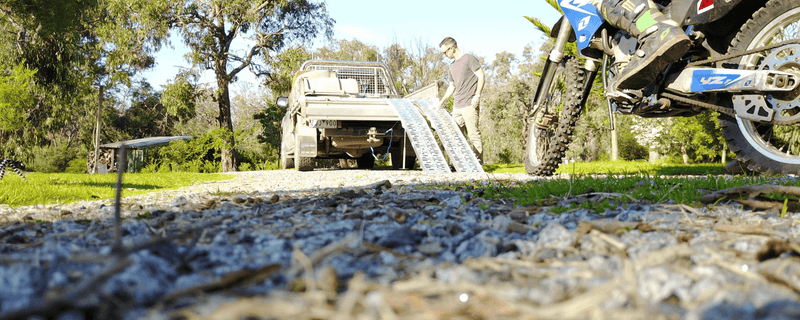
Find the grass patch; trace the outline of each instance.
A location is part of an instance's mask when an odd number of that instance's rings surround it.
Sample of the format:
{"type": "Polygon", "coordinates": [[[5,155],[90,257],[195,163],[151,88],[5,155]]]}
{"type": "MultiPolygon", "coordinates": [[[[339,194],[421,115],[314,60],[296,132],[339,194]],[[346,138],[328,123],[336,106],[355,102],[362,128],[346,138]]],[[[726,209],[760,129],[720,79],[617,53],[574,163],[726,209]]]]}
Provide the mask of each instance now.
{"type": "MultiPolygon", "coordinates": [[[[644,161],[621,161],[614,161],[577,162],[568,164],[563,164],[556,170],[555,174],[574,174],[578,175],[593,174],[637,174],[660,175],[705,175],[724,174],[724,164],[693,164],[687,165],[663,162],[659,162],[654,164],[644,161]]],[[[484,170],[490,173],[525,173],[524,166],[520,164],[516,165],[486,164],[484,170]]]]}
{"type": "MultiPolygon", "coordinates": [[[[26,205],[57,203],[69,203],[84,200],[112,199],[115,195],[117,174],[74,174],[60,173],[56,174],[30,173],[26,175],[27,181],[23,181],[19,176],[7,174],[0,182],[0,203],[14,207],[26,205]]],[[[201,182],[232,179],[233,175],[174,172],[176,173],[126,173],[123,177],[123,196],[136,195],[162,190],[175,189],[201,182]]]]}
{"type": "MultiPolygon", "coordinates": [[[[730,177],[726,178],[721,176],[687,177],[680,178],[639,175],[640,176],[623,176],[599,178],[593,177],[584,177],[572,179],[544,180],[526,182],[504,183],[496,183],[485,189],[484,197],[495,198],[506,198],[515,199],[518,205],[536,205],[541,206],[554,204],[558,198],[573,196],[590,192],[599,192],[620,194],[616,198],[623,201],[630,201],[634,199],[643,200],[653,203],[661,203],[670,202],[698,206],[699,197],[712,191],[747,185],[775,184],[788,185],[798,185],[798,182],[767,177],[730,177]]],[[[766,197],[783,200],[784,195],[769,195],[766,197]]],[[[606,204],[595,203],[592,207],[601,207],[606,204]]]]}

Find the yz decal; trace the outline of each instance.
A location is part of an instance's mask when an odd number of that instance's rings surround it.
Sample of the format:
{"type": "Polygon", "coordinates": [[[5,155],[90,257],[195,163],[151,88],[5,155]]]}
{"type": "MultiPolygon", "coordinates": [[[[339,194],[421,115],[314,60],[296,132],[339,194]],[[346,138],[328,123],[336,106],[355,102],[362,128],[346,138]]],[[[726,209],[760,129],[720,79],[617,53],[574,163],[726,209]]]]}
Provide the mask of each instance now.
{"type": "Polygon", "coordinates": [[[717,76],[713,77],[701,78],[700,81],[703,85],[707,86],[708,85],[725,85],[730,83],[733,81],[724,76],[717,76]],[[726,84],[726,81],[724,80],[728,80],[726,84]]]}
{"type": "Polygon", "coordinates": [[[560,2],[560,6],[567,9],[577,11],[586,14],[596,16],[596,14],[592,13],[581,8],[582,7],[590,3],[592,1],[590,0],[563,0],[560,2]]]}

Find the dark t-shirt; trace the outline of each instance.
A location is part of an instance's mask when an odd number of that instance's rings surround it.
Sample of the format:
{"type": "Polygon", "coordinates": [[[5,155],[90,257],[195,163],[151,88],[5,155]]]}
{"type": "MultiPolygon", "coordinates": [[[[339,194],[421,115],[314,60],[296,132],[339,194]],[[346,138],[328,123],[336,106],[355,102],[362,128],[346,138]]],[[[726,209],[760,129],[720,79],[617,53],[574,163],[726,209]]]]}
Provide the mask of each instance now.
{"type": "Polygon", "coordinates": [[[450,78],[453,82],[455,88],[454,95],[454,108],[462,108],[470,105],[471,101],[477,90],[478,79],[474,72],[481,68],[479,61],[473,56],[469,54],[464,54],[461,58],[455,61],[449,66],[450,78]]]}

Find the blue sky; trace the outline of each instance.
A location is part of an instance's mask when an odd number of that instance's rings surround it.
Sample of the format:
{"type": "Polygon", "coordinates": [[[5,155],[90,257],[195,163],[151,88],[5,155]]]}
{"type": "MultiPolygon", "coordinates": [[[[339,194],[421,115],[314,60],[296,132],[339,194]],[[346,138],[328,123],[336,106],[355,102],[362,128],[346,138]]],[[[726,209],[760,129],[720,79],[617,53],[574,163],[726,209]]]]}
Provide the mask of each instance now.
{"type": "MultiPolygon", "coordinates": [[[[558,12],[542,0],[451,1],[433,0],[380,1],[372,0],[326,0],[329,15],[336,21],[334,25],[334,39],[356,39],[383,49],[395,41],[408,49],[420,42],[424,45],[436,46],[446,36],[454,37],[462,50],[484,57],[488,63],[492,61],[497,53],[507,51],[521,57],[524,47],[532,44],[536,50],[545,38],[523,16],[537,17],[548,25],[554,24],[559,17],[558,12]]],[[[171,37],[175,49],[163,48],[156,57],[157,67],[143,75],[157,90],[175,75],[181,68],[190,66],[182,57],[186,49],[177,37],[171,37]]],[[[257,85],[257,80],[250,74],[241,74],[241,80],[252,82],[257,85]]],[[[314,48],[326,45],[326,39],[320,39],[313,44],[314,48]]],[[[204,76],[203,82],[210,82],[211,78],[204,76]]]]}

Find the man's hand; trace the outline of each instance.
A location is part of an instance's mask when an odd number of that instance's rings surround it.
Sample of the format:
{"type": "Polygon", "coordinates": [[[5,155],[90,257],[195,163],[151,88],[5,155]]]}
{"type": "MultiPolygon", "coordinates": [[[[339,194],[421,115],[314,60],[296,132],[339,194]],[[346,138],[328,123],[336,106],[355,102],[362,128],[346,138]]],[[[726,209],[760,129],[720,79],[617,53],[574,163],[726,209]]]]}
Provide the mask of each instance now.
{"type": "Polygon", "coordinates": [[[480,103],[480,95],[474,95],[471,101],[471,105],[474,106],[478,106],[480,103]]]}

